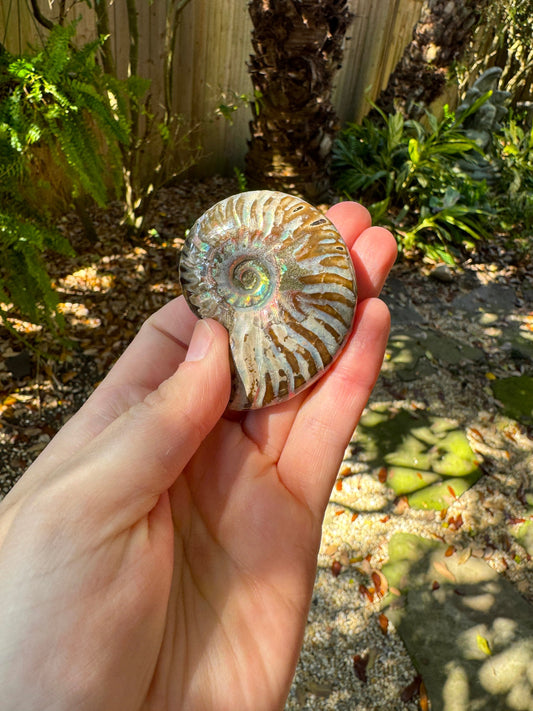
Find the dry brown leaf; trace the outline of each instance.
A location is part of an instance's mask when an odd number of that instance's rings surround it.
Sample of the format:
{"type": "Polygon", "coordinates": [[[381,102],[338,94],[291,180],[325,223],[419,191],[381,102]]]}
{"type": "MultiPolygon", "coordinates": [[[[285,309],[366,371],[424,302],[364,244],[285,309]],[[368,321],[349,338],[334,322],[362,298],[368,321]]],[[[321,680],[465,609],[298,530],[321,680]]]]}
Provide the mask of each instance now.
{"type": "Polygon", "coordinates": [[[446,578],[452,582],[456,582],[456,579],[452,572],[449,569],[445,563],[438,561],[433,561],[433,565],[436,571],[446,578]]]}

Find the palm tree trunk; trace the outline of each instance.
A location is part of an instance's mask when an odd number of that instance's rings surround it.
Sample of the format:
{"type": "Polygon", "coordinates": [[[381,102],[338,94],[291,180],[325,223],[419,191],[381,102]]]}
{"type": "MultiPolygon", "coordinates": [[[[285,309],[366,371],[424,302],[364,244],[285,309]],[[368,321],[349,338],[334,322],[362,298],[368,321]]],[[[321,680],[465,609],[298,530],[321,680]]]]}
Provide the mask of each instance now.
{"type": "Polygon", "coordinates": [[[338,127],[337,118],[331,102],[334,75],[341,63],[344,37],[351,18],[347,0],[250,0],[249,9],[254,28],[252,39],[255,54],[250,57],[249,69],[257,99],[253,105],[253,119],[250,124],[251,136],[246,162],[246,176],[251,187],[266,187],[299,194],[313,201],[321,200],[329,186],[329,158],[334,135],[338,127]]]}
{"type": "Polygon", "coordinates": [[[400,61],[389,79],[388,86],[380,95],[375,104],[386,113],[393,113],[398,109],[405,117],[419,118],[423,112],[424,106],[428,106],[442,94],[447,82],[449,69],[464,53],[488,0],[425,0],[420,19],[414,29],[412,40],[406,48],[400,61]]]}

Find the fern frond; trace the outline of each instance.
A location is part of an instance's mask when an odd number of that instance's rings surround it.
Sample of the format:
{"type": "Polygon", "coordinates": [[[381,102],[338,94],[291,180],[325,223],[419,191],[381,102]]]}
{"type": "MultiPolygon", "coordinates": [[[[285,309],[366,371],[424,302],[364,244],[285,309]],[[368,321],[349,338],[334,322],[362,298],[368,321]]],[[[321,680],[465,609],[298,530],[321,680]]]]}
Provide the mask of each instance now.
{"type": "Polygon", "coordinates": [[[38,222],[0,208],[0,298],[5,303],[12,302],[23,317],[38,323],[45,323],[56,331],[59,325],[57,309],[58,298],[52,287],[42,254],[45,250],[50,249],[64,253],[72,253],[71,247],[60,233],[38,222]]]}

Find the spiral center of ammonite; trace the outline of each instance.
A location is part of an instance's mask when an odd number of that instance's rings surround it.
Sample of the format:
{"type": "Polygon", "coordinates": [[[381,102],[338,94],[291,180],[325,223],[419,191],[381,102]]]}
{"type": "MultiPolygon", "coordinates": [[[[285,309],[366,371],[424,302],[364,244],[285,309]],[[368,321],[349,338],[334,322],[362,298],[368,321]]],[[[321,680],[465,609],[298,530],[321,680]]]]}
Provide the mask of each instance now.
{"type": "Polygon", "coordinates": [[[254,265],[248,259],[238,265],[237,269],[234,269],[233,276],[234,280],[238,286],[242,286],[243,290],[247,291],[251,291],[255,289],[257,285],[262,286],[261,278],[254,270],[254,265]]]}
{"type": "Polygon", "coordinates": [[[270,299],[276,281],[275,276],[266,264],[257,257],[244,256],[234,260],[229,269],[229,288],[225,296],[228,303],[237,308],[245,308],[261,306],[270,299]]]}

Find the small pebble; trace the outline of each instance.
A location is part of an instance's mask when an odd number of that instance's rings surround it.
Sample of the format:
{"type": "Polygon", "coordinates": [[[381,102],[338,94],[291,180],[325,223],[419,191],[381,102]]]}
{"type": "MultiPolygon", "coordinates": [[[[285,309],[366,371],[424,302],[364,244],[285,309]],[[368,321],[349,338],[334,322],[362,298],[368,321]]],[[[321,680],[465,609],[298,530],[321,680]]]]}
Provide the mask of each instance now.
{"type": "Polygon", "coordinates": [[[454,281],[455,277],[454,273],[448,265],[444,264],[439,264],[432,270],[429,277],[442,283],[451,283],[454,281]]]}

